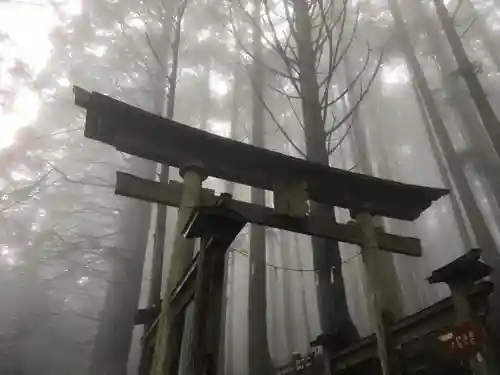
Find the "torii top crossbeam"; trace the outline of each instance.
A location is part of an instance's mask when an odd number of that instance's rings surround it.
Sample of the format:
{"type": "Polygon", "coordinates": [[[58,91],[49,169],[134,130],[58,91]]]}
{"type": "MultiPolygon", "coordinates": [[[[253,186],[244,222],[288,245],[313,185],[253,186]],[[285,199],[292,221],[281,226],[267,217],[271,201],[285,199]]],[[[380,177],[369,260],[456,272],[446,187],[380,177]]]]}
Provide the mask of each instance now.
{"type": "Polygon", "coordinates": [[[177,167],[181,167],[194,162],[201,162],[208,175],[230,181],[272,191],[279,182],[305,182],[310,199],[317,202],[349,209],[361,209],[372,214],[405,220],[415,220],[435,200],[447,194],[448,190],[406,184],[345,171],[293,157],[225,138],[166,119],[96,92],[90,93],[75,86],[75,103],[87,110],[85,130],[85,136],[115,146],[118,150],[143,158],[177,167]]]}

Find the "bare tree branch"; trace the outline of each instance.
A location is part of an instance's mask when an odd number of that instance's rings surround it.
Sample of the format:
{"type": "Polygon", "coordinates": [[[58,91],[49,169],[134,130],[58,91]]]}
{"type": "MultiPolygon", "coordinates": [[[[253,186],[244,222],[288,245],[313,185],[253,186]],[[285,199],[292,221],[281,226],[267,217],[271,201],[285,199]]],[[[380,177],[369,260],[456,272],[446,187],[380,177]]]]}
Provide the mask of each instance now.
{"type": "Polygon", "coordinates": [[[268,87],[272,90],[280,94],[285,96],[290,99],[301,99],[301,97],[297,95],[292,95],[288,93],[281,89],[279,89],[270,84],[268,84],[268,87]]]}
{"type": "MultiPolygon", "coordinates": [[[[357,110],[361,103],[364,98],[368,92],[376,77],[379,70],[380,70],[382,62],[382,56],[381,56],[378,62],[378,64],[365,89],[361,88],[361,91],[360,96],[358,100],[351,108],[348,112],[340,121],[336,126],[337,128],[343,124],[346,120],[350,118],[353,113],[357,110]]],[[[344,140],[342,139],[339,143],[340,143],[344,140]]],[[[337,148],[334,148],[333,152],[337,148]]],[[[350,129],[352,125],[352,124],[349,128],[350,129]]]]}
{"type": "MultiPolygon", "coordinates": [[[[49,176],[53,171],[52,168],[32,185],[22,188],[24,189],[28,189],[32,190],[25,198],[21,199],[19,199],[4,207],[0,208],[0,213],[7,211],[10,209],[23,202],[31,199],[38,195],[40,192],[40,186],[49,176]]],[[[56,180],[51,184],[47,186],[51,186],[55,184],[55,183],[60,180],[56,180]]],[[[14,192],[9,194],[10,195],[16,194],[15,190],[14,192]]]]}
{"type": "MultiPolygon", "coordinates": [[[[274,23],[271,18],[271,13],[269,5],[267,0],[264,3],[264,8],[265,14],[267,18],[267,24],[269,27],[275,43],[279,50],[278,55],[283,59],[285,64],[291,64],[290,68],[298,74],[298,62],[299,60],[298,55],[291,43],[291,40],[293,33],[291,29],[287,34],[284,30],[282,35],[286,38],[284,42],[280,42],[274,23]],[[287,50],[292,54],[292,58],[287,55],[287,50]]],[[[279,17],[283,19],[283,17],[279,17]]]]}
{"type": "Polygon", "coordinates": [[[460,37],[461,38],[463,38],[472,27],[475,23],[477,20],[477,19],[475,16],[472,21],[470,23],[464,30],[461,34],[460,37]]]}
{"type": "Polygon", "coordinates": [[[354,164],[352,167],[347,170],[348,171],[350,172],[357,168],[357,164],[354,164]]]}
{"type": "MultiPolygon", "coordinates": [[[[329,91],[330,83],[336,70],[334,66],[336,62],[338,51],[342,38],[344,31],[347,12],[346,11],[346,0],[342,0],[344,5],[341,14],[342,21],[341,30],[337,39],[336,47],[335,48],[335,52],[333,52],[333,34],[332,29],[328,28],[325,29],[325,33],[328,37],[328,53],[329,51],[328,69],[326,77],[324,81],[326,83],[322,98],[320,103],[327,102],[329,97],[329,91]]],[[[321,0],[321,3],[319,7],[322,18],[322,21],[326,23],[327,20],[321,0]]],[[[326,117],[327,109],[328,108],[324,107],[322,113],[322,119],[325,123],[326,117]]]]}
{"type": "Polygon", "coordinates": [[[300,118],[298,114],[295,109],[295,107],[291,101],[291,100],[288,96],[287,99],[292,110],[301,128],[305,131],[305,127],[302,120],[300,118]]]}
{"type": "MultiPolygon", "coordinates": [[[[349,0],[339,1],[338,10],[335,2],[331,1],[325,4],[320,0],[307,2],[309,15],[311,21],[314,64],[318,74],[319,68],[323,63],[327,70],[318,83],[318,88],[323,91],[320,94],[320,104],[322,120],[326,122],[328,111],[332,106],[345,97],[352,88],[360,82],[372,60],[372,49],[368,46],[366,58],[363,65],[351,83],[334,99],[330,100],[333,78],[340,65],[350,50],[355,40],[359,24],[360,10],[356,7],[356,14],[349,37],[347,37],[349,0]],[[326,58],[322,56],[328,54],[326,58]]],[[[293,9],[293,4],[288,0],[282,0],[285,16],[274,14],[271,5],[267,0],[263,0],[263,26],[259,25],[242,4],[241,0],[236,0],[245,17],[254,28],[258,25],[258,35],[252,37],[262,37],[268,46],[268,50],[276,54],[281,61],[278,68],[264,64],[271,71],[279,77],[287,79],[294,88],[297,94],[288,92],[284,88],[269,86],[272,90],[285,97],[300,125],[304,131],[305,127],[291,100],[304,100],[301,90],[299,58],[293,45],[298,39],[296,24],[296,15],[293,9]],[[276,24],[277,17],[285,20],[288,24],[288,31],[285,36],[278,35],[276,24]]],[[[339,120],[333,113],[333,125],[326,133],[327,151],[330,156],[347,137],[354,123],[352,121],[340,138],[338,144],[332,147],[330,143],[334,133],[341,128],[357,109],[370,88],[381,66],[382,56],[382,51],[374,71],[368,81],[366,88],[361,90],[358,101],[339,120]]],[[[279,130],[290,144],[302,157],[307,158],[305,154],[292,139],[264,100],[261,93],[257,93],[257,97],[279,130]]],[[[232,27],[230,31],[243,52],[256,62],[255,56],[245,46],[239,36],[239,29],[232,14],[230,21],[232,27]]]]}
{"type": "MultiPolygon", "coordinates": [[[[271,19],[269,7],[264,6],[265,13],[268,20],[268,24],[271,29],[270,33],[274,41],[270,40],[264,31],[263,27],[254,19],[255,18],[242,8],[241,9],[242,12],[250,22],[252,26],[252,30],[257,30],[261,37],[266,41],[269,46],[281,59],[288,74],[286,77],[290,80],[297,92],[301,92],[296,82],[297,79],[294,79],[294,75],[298,75],[298,58],[291,47],[289,42],[289,38],[287,38],[287,44],[284,48],[278,37],[277,32],[271,19]],[[287,55],[286,51],[288,48],[294,56],[294,58],[287,55]]],[[[246,49],[240,39],[234,34],[233,34],[241,48],[250,56],[255,60],[255,56],[246,49]]],[[[269,69],[275,70],[262,61],[260,62],[269,69]]],[[[233,17],[230,18],[234,29],[236,28],[233,17]]],[[[283,73],[279,71],[278,75],[283,75],[283,73]]],[[[267,1],[263,3],[267,6],[267,1]]],[[[257,38],[254,34],[252,38],[257,38]]]]}
{"type": "MultiPolygon", "coordinates": [[[[146,40],[147,44],[149,48],[153,54],[155,60],[160,67],[164,74],[167,75],[168,70],[161,58],[159,57],[155,47],[154,47],[151,39],[147,31],[144,33],[146,40]]],[[[187,0],[182,0],[177,9],[177,14],[172,17],[172,23],[174,26],[177,22],[181,22],[187,6],[187,0]]],[[[164,5],[162,4],[162,10],[165,11],[164,5]]],[[[171,48],[174,42],[175,41],[170,42],[171,48]]],[[[142,18],[140,14],[137,15],[142,18]]],[[[159,0],[158,3],[161,3],[159,0]]]]}
{"type": "MultiPolygon", "coordinates": [[[[337,38],[337,42],[335,48],[335,52],[332,60],[334,64],[337,63],[338,54],[340,49],[340,46],[342,41],[346,26],[347,14],[347,6],[348,0],[343,0],[343,8],[341,13],[342,15],[339,34],[337,38]]],[[[359,8],[356,13],[355,22],[353,30],[351,34],[351,38],[349,39],[353,40],[356,33],[359,16],[359,8]]],[[[345,53],[347,53],[347,49],[345,53]]],[[[348,45],[350,44],[349,42],[348,45]]]]}
{"type": "Polygon", "coordinates": [[[287,49],[292,54],[294,59],[298,62],[299,61],[298,54],[295,50],[295,48],[292,44],[291,42],[292,34],[290,31],[287,36],[286,34],[286,39],[284,43],[284,50],[286,55],[287,49]]]}
{"type": "MultiPolygon", "coordinates": [[[[296,77],[291,76],[286,73],[280,71],[266,64],[261,61],[260,63],[264,65],[265,67],[276,75],[287,79],[294,85],[294,88],[298,89],[298,84],[297,86],[298,78],[296,77]]],[[[256,59],[252,52],[251,52],[245,47],[240,38],[236,36],[236,34],[232,31],[228,29],[228,30],[233,36],[239,48],[245,52],[252,60],[256,61],[259,59],[256,59]]]]}
{"type": "Polygon", "coordinates": [[[158,55],[156,50],[153,46],[151,39],[149,35],[146,30],[146,32],[144,34],[146,38],[146,43],[147,41],[148,46],[152,52],[155,59],[155,60],[160,67],[165,73],[166,69],[158,55]]]}
{"type": "MultiPolygon", "coordinates": [[[[336,98],[329,102],[324,103],[326,102],[323,100],[321,100],[321,105],[325,107],[322,108],[326,108],[337,103],[337,102],[343,98],[362,77],[368,66],[370,61],[371,52],[372,52],[370,48],[368,48],[367,52],[367,56],[366,56],[364,65],[350,84],[345,88],[343,92],[339,94],[336,98]]],[[[382,54],[381,53],[379,63],[381,63],[382,54]]]]}
{"type": "Polygon", "coordinates": [[[66,129],[62,130],[47,134],[38,135],[33,137],[33,139],[40,139],[53,137],[61,134],[65,134],[67,133],[79,131],[84,129],[84,127],[76,127],[78,128],[74,128],[66,129]]]}
{"type": "Polygon", "coordinates": [[[349,134],[352,127],[352,123],[351,123],[343,135],[333,148],[332,147],[331,149],[329,144],[327,145],[328,149],[328,154],[329,156],[333,154],[339,147],[343,142],[347,136],[349,134]]]}
{"type": "MultiPolygon", "coordinates": [[[[286,53],[286,48],[284,48],[282,43],[279,39],[276,29],[272,20],[271,19],[270,11],[268,1],[263,1],[264,5],[264,13],[267,18],[267,23],[271,29],[271,33],[274,43],[274,44],[269,41],[261,27],[260,29],[260,33],[273,49],[283,60],[285,64],[292,64],[298,67],[298,60],[297,56],[294,56],[295,60],[289,57],[286,53]]],[[[252,22],[256,25],[256,21],[252,18],[252,22]]],[[[287,43],[289,43],[290,38],[287,38],[287,43]]]]}
{"type": "Polygon", "coordinates": [[[114,188],[114,184],[105,184],[94,182],[80,180],[76,180],[71,178],[63,171],[58,168],[53,164],[50,162],[48,162],[49,166],[50,164],[53,170],[54,170],[61,175],[64,180],[71,183],[84,185],[109,188],[114,188]]]}
{"type": "MultiPolygon", "coordinates": [[[[343,5],[342,9],[334,22],[330,22],[328,15],[330,13],[332,6],[333,1],[329,1],[327,8],[324,8],[322,1],[318,1],[319,7],[318,5],[320,11],[318,15],[319,20],[320,30],[317,37],[311,42],[315,45],[314,52],[317,53],[328,39],[333,38],[333,30],[337,29],[338,23],[342,21],[343,25],[345,25],[345,23],[347,12],[347,6],[343,5]]],[[[345,4],[346,0],[343,0],[345,4]]],[[[340,38],[338,40],[340,43],[340,38]]]]}
{"type": "Polygon", "coordinates": [[[256,94],[257,97],[266,110],[266,111],[269,115],[280,131],[287,140],[292,146],[302,157],[307,158],[306,154],[299,148],[284,129],[283,127],[276,118],[276,117],[273,112],[269,107],[262,96],[262,94],[256,90],[255,85],[255,84],[252,79],[250,77],[250,81],[252,85],[253,89],[256,94]]]}
{"type": "MultiPolygon", "coordinates": [[[[352,32],[349,40],[345,47],[340,54],[340,56],[338,56],[336,61],[331,60],[329,61],[333,61],[333,65],[329,71],[331,71],[335,72],[338,67],[345,57],[351,48],[354,41],[358,26],[358,18],[360,17],[357,17],[353,28],[353,32],[352,32]]],[[[320,82],[320,87],[324,85],[328,85],[331,80],[331,79],[328,75],[324,80],[320,82]]]]}
{"type": "Polygon", "coordinates": [[[455,20],[457,14],[461,7],[463,3],[463,0],[459,0],[459,1],[456,8],[453,13],[451,17],[452,20],[455,20]]]}

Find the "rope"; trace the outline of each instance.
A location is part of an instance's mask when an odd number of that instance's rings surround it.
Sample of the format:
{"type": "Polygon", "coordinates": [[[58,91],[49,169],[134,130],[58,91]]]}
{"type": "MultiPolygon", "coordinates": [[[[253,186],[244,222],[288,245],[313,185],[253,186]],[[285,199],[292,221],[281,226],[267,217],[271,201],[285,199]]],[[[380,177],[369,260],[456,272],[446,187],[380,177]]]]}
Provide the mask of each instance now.
{"type": "MultiPolygon", "coordinates": [[[[264,263],[267,266],[271,267],[275,269],[279,269],[288,271],[299,272],[315,272],[326,271],[330,272],[332,268],[336,267],[334,266],[332,267],[327,270],[319,269],[302,269],[290,267],[278,266],[267,262],[262,260],[255,260],[260,263],[264,263]]],[[[353,256],[347,259],[343,260],[340,264],[341,265],[349,262],[361,255],[360,251],[353,256]]],[[[244,256],[248,258],[249,257],[248,253],[242,251],[237,249],[232,249],[232,251],[244,256]]]]}

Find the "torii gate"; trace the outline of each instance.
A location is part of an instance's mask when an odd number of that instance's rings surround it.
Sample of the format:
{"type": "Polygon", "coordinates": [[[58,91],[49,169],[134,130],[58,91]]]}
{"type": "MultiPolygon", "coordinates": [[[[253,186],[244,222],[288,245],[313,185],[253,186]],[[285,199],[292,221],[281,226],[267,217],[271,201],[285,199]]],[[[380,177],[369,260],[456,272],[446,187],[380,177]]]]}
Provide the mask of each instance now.
{"type": "Polygon", "coordinates": [[[310,162],[214,135],[152,114],[101,94],[74,87],[75,103],[87,110],[85,130],[86,137],[114,146],[117,150],[179,168],[185,184],[171,183],[167,185],[145,180],[123,173],[118,173],[116,190],[118,194],[153,202],[179,207],[176,239],[160,314],[155,325],[156,339],[152,375],[174,375],[177,371],[184,326],[177,319],[184,314],[186,304],[194,298],[195,304],[194,338],[191,345],[194,350],[194,375],[213,374],[217,367],[218,349],[217,327],[221,325],[220,310],[224,253],[243,226],[248,222],[360,245],[366,271],[370,305],[369,313],[375,328],[378,355],[383,375],[395,374],[390,353],[391,349],[387,335],[388,331],[382,316],[381,290],[374,257],[379,249],[416,257],[421,256],[420,240],[385,233],[373,225],[374,215],[413,221],[436,200],[447,194],[447,190],[406,184],[345,171],[310,162]],[[274,209],[234,200],[225,195],[218,197],[200,186],[207,175],[274,192],[274,209]],[[339,224],[322,217],[312,217],[308,212],[308,201],[349,209],[356,223],[339,224]],[[201,249],[193,260],[193,244],[184,238],[202,237],[201,249]]]}

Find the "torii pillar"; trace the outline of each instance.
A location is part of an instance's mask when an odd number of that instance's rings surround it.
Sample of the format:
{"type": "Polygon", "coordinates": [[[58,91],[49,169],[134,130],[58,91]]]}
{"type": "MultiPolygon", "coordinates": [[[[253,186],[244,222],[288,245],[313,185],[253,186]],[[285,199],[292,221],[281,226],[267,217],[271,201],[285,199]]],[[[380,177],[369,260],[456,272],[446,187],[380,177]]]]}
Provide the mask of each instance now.
{"type": "Polygon", "coordinates": [[[377,342],[377,348],[381,369],[383,375],[397,375],[400,371],[395,348],[391,345],[391,341],[388,333],[389,329],[390,320],[386,314],[390,312],[386,295],[380,277],[380,271],[377,266],[378,264],[379,246],[377,242],[376,228],[372,214],[367,210],[360,209],[359,211],[352,210],[351,213],[355,218],[361,230],[364,244],[361,247],[361,252],[365,268],[368,297],[368,309],[371,322],[373,324],[377,342]]]}
{"type": "Polygon", "coordinates": [[[180,173],[184,180],[184,188],[178,213],[173,250],[170,260],[169,271],[166,275],[165,291],[161,308],[151,371],[151,375],[171,375],[173,369],[177,368],[177,363],[179,359],[184,323],[184,311],[175,314],[171,311],[169,302],[171,293],[192,261],[194,250],[194,239],[185,239],[182,232],[194,208],[199,205],[202,186],[205,177],[201,163],[191,163],[180,169],[180,173]]]}

